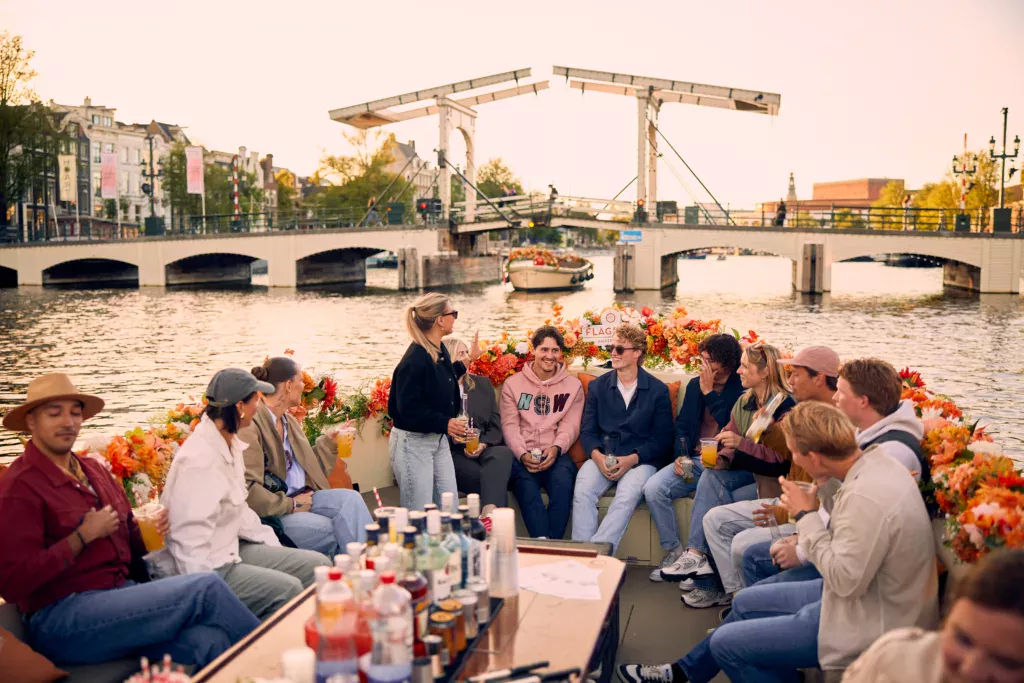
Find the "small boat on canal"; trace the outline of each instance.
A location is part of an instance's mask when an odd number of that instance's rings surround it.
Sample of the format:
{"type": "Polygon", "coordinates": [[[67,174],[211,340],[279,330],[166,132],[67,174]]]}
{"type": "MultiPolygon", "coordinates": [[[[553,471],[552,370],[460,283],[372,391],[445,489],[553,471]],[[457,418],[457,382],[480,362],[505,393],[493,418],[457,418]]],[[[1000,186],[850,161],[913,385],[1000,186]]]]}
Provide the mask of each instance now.
{"type": "Polygon", "coordinates": [[[535,248],[513,249],[509,254],[506,266],[506,282],[510,282],[514,289],[524,291],[551,291],[581,289],[586,282],[594,277],[592,262],[573,254],[562,254],[535,248]]]}

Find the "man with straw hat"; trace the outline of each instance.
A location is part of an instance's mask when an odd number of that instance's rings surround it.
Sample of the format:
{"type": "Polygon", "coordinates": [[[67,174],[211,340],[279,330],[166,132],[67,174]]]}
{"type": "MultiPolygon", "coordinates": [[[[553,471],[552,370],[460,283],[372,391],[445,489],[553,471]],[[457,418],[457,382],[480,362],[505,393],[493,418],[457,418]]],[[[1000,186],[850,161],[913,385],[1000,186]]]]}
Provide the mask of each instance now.
{"type": "Polygon", "coordinates": [[[6,413],[3,428],[32,435],[23,452],[0,479],[0,597],[20,608],[31,647],[60,665],[94,664],[130,656],[144,655],[156,660],[169,653],[176,662],[203,667],[260,623],[214,572],[150,581],[143,558],[147,552],[126,495],[119,483],[96,461],[72,454],[83,422],[103,410],[104,400],[78,391],[68,376],[58,373],[41,376],[29,384],[26,402],[6,413]]]}

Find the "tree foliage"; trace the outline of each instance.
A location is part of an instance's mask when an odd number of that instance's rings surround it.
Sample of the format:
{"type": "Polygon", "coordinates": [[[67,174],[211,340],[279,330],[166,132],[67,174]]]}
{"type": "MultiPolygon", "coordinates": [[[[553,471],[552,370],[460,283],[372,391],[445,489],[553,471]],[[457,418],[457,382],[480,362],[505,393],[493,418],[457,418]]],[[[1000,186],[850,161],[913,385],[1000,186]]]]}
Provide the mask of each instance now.
{"type": "Polygon", "coordinates": [[[902,208],[906,194],[905,184],[903,180],[892,180],[883,187],[878,199],[871,206],[881,208],[902,208]]]}
{"type": "Polygon", "coordinates": [[[31,179],[37,174],[40,161],[37,154],[25,154],[25,150],[35,151],[44,146],[45,138],[53,133],[52,120],[44,106],[38,103],[31,84],[37,73],[30,66],[35,51],[25,49],[21,36],[13,35],[4,30],[0,35],[0,226],[7,226],[9,207],[17,202],[24,194],[31,179]]]}
{"type": "Polygon", "coordinates": [[[296,180],[294,174],[284,168],[275,175],[275,180],[277,184],[277,193],[278,199],[277,203],[278,211],[290,213],[297,208],[297,195],[296,180]]]}
{"type": "Polygon", "coordinates": [[[492,158],[477,171],[477,185],[483,194],[489,198],[500,197],[506,194],[505,189],[509,194],[520,195],[525,194],[521,181],[503,161],[501,157],[492,158]]]}
{"type": "Polygon", "coordinates": [[[389,168],[396,158],[394,150],[398,143],[393,134],[385,134],[378,130],[371,134],[367,131],[359,131],[353,134],[345,133],[344,137],[355,150],[351,155],[324,155],[316,175],[317,179],[326,179],[329,184],[312,195],[309,202],[313,207],[332,210],[347,209],[360,214],[368,209],[371,199],[375,199],[379,216],[383,220],[384,206],[387,202],[401,195],[410,208],[415,198],[404,191],[409,183],[403,178],[398,178],[385,196],[385,190],[397,174],[389,168]]]}

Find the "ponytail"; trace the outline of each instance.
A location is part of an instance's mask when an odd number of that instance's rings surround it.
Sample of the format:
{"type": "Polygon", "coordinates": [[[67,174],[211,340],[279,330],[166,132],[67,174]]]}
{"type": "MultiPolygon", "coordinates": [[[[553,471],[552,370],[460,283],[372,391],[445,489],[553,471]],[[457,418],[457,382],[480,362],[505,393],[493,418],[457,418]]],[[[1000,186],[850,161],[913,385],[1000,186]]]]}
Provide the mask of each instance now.
{"type": "Polygon", "coordinates": [[[418,298],[412,305],[407,308],[405,315],[405,324],[412,341],[425,349],[436,364],[441,354],[440,347],[431,342],[426,333],[433,327],[438,317],[444,313],[444,309],[449,305],[449,297],[439,293],[427,293],[418,298]]]}

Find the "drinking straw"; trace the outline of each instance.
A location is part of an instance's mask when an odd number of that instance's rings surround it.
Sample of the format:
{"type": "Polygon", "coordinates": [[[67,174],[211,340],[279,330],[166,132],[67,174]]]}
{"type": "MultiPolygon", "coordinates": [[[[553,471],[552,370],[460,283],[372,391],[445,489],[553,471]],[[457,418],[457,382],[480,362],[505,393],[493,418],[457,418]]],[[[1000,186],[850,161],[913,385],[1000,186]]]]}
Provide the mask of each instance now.
{"type": "Polygon", "coordinates": [[[384,507],[381,499],[379,495],[377,487],[373,487],[373,492],[377,502],[379,508],[384,507]]]}

